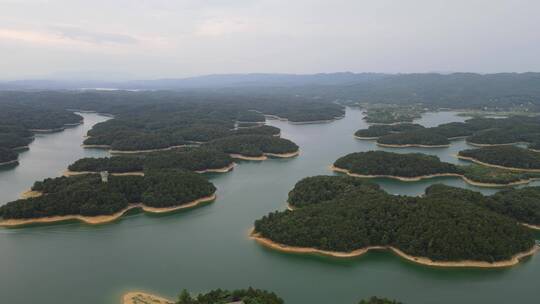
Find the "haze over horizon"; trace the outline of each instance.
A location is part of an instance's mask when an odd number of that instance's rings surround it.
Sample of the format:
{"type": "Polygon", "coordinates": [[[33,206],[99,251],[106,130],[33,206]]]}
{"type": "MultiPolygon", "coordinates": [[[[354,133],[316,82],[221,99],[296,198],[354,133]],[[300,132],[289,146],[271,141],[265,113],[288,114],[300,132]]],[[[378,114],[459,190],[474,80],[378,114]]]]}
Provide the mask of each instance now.
{"type": "Polygon", "coordinates": [[[536,29],[540,28],[540,19],[535,16],[540,7],[540,2],[531,0],[503,1],[474,0],[470,1],[416,0],[405,3],[387,0],[378,1],[312,0],[283,1],[257,0],[165,1],[131,1],[5,0],[0,0],[0,48],[3,57],[0,63],[0,80],[33,79],[90,79],[115,81],[145,79],[180,78],[211,74],[272,73],[306,74],[347,71],[356,72],[405,73],[443,71],[490,73],[540,71],[540,42],[536,29]]]}

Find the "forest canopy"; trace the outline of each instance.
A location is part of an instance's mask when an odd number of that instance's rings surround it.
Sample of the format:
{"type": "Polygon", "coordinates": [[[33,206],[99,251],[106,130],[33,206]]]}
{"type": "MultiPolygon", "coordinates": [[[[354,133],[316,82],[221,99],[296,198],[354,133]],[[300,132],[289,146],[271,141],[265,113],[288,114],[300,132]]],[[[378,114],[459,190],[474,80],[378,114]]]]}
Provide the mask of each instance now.
{"type": "MultiPolygon", "coordinates": [[[[393,246],[410,255],[426,257],[436,261],[451,261],[472,260],[493,262],[508,259],[513,255],[530,249],[534,244],[534,238],[531,232],[517,224],[516,220],[464,199],[457,199],[453,197],[432,195],[428,191],[424,197],[408,197],[391,195],[381,190],[354,189],[329,201],[325,194],[334,190],[336,186],[324,179],[318,179],[310,185],[316,190],[309,190],[304,186],[298,188],[303,192],[321,193],[321,198],[318,204],[312,195],[304,206],[293,211],[276,211],[255,222],[255,232],[263,237],[284,245],[302,247],[311,247],[323,250],[347,252],[371,246],[393,246]]],[[[289,197],[299,196],[293,193],[289,197]]]]}

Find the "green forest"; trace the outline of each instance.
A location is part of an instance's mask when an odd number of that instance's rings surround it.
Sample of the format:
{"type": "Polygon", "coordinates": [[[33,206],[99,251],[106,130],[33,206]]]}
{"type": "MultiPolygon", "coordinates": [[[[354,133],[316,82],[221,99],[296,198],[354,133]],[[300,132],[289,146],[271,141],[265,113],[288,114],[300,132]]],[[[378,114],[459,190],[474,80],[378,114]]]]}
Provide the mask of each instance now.
{"type": "Polygon", "coordinates": [[[264,155],[265,153],[280,154],[297,152],[299,148],[296,144],[289,140],[273,136],[255,135],[237,135],[223,138],[212,141],[202,146],[212,148],[231,154],[240,154],[246,156],[255,157],[264,155]]]}
{"type": "Polygon", "coordinates": [[[37,182],[32,186],[32,191],[41,191],[43,195],[33,198],[21,199],[10,202],[0,207],[0,215],[5,219],[24,219],[54,216],[75,215],[89,216],[108,215],[118,212],[125,208],[131,203],[143,202],[147,206],[160,208],[178,206],[188,203],[200,198],[212,195],[216,189],[213,184],[201,175],[187,171],[175,170],[150,170],[143,176],[110,176],[107,182],[102,182],[100,176],[91,174],[69,177],[48,178],[37,182]]]}
{"type": "Polygon", "coordinates": [[[535,170],[540,169],[540,153],[528,150],[529,149],[522,148],[515,146],[509,145],[507,146],[494,146],[463,150],[458,153],[458,156],[469,158],[485,163],[504,167],[515,168],[526,170],[535,170]]]}
{"type": "Polygon", "coordinates": [[[449,163],[443,162],[436,156],[419,153],[414,153],[404,154],[381,151],[369,151],[367,152],[355,152],[339,158],[334,162],[334,166],[341,169],[346,169],[351,173],[363,175],[384,175],[402,177],[418,177],[428,175],[451,173],[458,174],[463,174],[463,170],[455,165],[449,163]]]}
{"type": "Polygon", "coordinates": [[[527,228],[520,226],[515,219],[495,212],[469,200],[447,195],[432,195],[429,190],[424,197],[411,197],[391,195],[379,189],[367,187],[361,184],[353,185],[341,177],[335,177],[338,181],[330,184],[326,178],[317,178],[311,182],[309,187],[303,186],[289,194],[291,204],[304,206],[293,211],[278,211],[271,213],[255,222],[255,232],[266,238],[285,245],[303,247],[312,247],[324,250],[347,252],[370,246],[393,246],[411,255],[426,257],[436,261],[449,261],[472,260],[492,262],[509,259],[514,254],[528,250],[534,245],[534,236],[527,228]],[[338,187],[348,187],[353,188],[329,200],[326,193],[339,192],[335,183],[346,183],[338,187]],[[321,198],[317,204],[315,196],[321,193],[321,198]],[[296,197],[308,197],[304,203],[296,197]],[[295,194],[296,191],[308,192],[310,194],[295,194]]]}
{"type": "Polygon", "coordinates": [[[158,169],[182,169],[192,171],[201,171],[209,169],[220,169],[228,166],[233,163],[232,159],[228,154],[218,150],[209,148],[192,148],[190,149],[178,149],[167,151],[161,151],[136,155],[138,156],[127,155],[99,158],[84,158],[80,159],[68,166],[68,170],[76,172],[88,171],[92,172],[107,171],[111,173],[116,173],[137,172],[158,169]]]}

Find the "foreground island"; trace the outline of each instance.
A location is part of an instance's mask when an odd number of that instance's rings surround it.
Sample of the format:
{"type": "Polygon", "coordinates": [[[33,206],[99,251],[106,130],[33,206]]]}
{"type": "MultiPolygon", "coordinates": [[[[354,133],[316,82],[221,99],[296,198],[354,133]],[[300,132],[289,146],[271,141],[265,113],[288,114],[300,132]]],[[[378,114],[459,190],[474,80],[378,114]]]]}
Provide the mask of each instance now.
{"type": "Polygon", "coordinates": [[[192,208],[215,199],[216,187],[201,175],[192,172],[175,170],[146,171],[144,176],[109,176],[105,181],[98,175],[91,174],[69,177],[48,178],[41,182],[36,182],[32,188],[33,195],[25,198],[10,202],[0,207],[0,226],[11,227],[31,224],[61,222],[61,221],[76,220],[91,224],[101,224],[117,220],[130,209],[141,209],[147,212],[156,213],[171,212],[188,208],[192,208]]]}
{"type": "Polygon", "coordinates": [[[321,176],[308,178],[310,182],[300,181],[289,195],[289,204],[293,207],[293,211],[280,211],[274,212],[256,221],[251,237],[262,245],[281,251],[300,253],[313,253],[339,257],[354,257],[362,255],[370,250],[389,250],[410,261],[425,265],[447,267],[506,267],[518,264],[522,258],[532,255],[538,250],[532,232],[518,222],[515,218],[495,212],[484,205],[473,203],[461,196],[434,195],[441,192],[426,191],[426,195],[422,197],[410,197],[390,195],[372,184],[345,176],[321,176]]]}
{"type": "MultiPolygon", "coordinates": [[[[122,300],[122,304],[206,304],[268,304],[283,304],[286,302],[274,293],[249,287],[251,288],[246,289],[232,290],[232,291],[220,289],[213,290],[208,292],[195,295],[191,294],[185,289],[179,294],[176,301],[159,296],[143,292],[137,291],[129,292],[123,295],[122,300]]],[[[375,297],[371,297],[367,299],[360,300],[359,304],[401,304],[403,303],[383,298],[375,297]]]]}

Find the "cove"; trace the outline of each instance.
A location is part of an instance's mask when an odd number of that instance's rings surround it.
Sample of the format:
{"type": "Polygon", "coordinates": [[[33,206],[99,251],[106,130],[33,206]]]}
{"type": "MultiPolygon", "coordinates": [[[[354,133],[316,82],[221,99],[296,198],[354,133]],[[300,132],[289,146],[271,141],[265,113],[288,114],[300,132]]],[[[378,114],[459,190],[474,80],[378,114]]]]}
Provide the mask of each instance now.
{"type": "MultiPolygon", "coordinates": [[[[293,140],[300,146],[301,153],[297,158],[260,161],[237,161],[238,165],[229,173],[207,174],[218,189],[216,201],[200,208],[169,215],[131,214],[112,224],[93,226],[77,223],[16,229],[0,229],[0,291],[3,301],[14,303],[44,303],[119,304],[123,293],[132,290],[142,290],[172,298],[184,288],[197,292],[218,288],[234,289],[251,286],[275,291],[289,303],[356,303],[359,299],[377,295],[398,299],[406,303],[490,303],[535,302],[540,274],[540,259],[537,255],[512,268],[504,269],[440,269],[413,264],[386,252],[371,252],[362,257],[346,260],[315,256],[287,254],[267,249],[246,237],[255,220],[272,211],[286,208],[287,192],[303,177],[321,174],[332,175],[328,167],[339,157],[352,152],[379,149],[403,153],[416,151],[438,155],[443,161],[466,164],[453,156],[460,150],[470,147],[462,140],[453,141],[450,148],[378,148],[375,142],[355,139],[352,134],[358,129],[367,127],[360,110],[348,109],[345,118],[330,123],[297,125],[270,119],[269,124],[281,128],[283,137],[293,140]]],[[[3,203],[16,198],[36,180],[60,175],[72,161],[85,156],[105,156],[106,151],[81,148],[82,137],[92,125],[108,118],[93,114],[83,114],[86,123],[59,133],[40,135],[20,157],[20,166],[0,172],[0,191],[3,203]]],[[[470,186],[457,178],[445,177],[411,183],[385,179],[373,179],[391,194],[420,195],[428,185],[439,182],[490,193],[498,190],[470,186]]],[[[418,122],[426,126],[432,126],[447,122],[465,120],[452,112],[426,113],[418,122]]]]}

